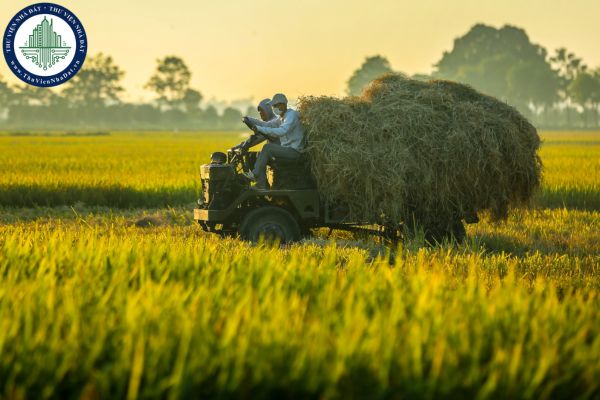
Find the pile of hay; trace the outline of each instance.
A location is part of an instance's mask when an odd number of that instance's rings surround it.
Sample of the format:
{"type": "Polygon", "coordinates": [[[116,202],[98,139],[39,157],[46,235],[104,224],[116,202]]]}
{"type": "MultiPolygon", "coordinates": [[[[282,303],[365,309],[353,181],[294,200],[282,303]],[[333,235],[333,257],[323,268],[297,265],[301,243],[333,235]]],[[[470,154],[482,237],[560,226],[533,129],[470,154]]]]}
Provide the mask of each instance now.
{"type": "Polygon", "coordinates": [[[424,82],[410,79],[398,74],[389,74],[374,81],[361,96],[341,99],[330,97],[305,97],[300,100],[299,109],[307,138],[307,151],[318,186],[328,200],[345,203],[349,209],[351,221],[390,223],[414,221],[423,226],[439,226],[488,209],[495,219],[505,218],[509,207],[527,202],[540,181],[541,162],[537,154],[540,142],[536,129],[514,108],[494,98],[482,94],[468,86],[452,82],[435,80],[424,82]]]}

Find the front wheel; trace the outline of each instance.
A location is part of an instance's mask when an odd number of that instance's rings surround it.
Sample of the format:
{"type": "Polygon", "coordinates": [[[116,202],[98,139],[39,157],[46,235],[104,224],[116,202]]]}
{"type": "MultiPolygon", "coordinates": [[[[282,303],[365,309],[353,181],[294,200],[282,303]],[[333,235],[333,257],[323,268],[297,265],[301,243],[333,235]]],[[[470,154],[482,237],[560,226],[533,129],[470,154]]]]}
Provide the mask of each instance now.
{"type": "Polygon", "coordinates": [[[249,212],[243,219],[240,225],[239,231],[241,239],[256,243],[262,240],[272,243],[277,242],[284,244],[300,240],[301,234],[300,228],[295,218],[286,210],[278,207],[268,206],[257,208],[249,212]]]}

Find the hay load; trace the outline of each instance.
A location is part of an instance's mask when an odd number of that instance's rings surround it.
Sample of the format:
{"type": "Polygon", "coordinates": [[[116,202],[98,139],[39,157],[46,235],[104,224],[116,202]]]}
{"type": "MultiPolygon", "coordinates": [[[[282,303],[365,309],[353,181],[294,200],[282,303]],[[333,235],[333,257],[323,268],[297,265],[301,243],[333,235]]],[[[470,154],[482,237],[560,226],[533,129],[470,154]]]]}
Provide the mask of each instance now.
{"type": "Polygon", "coordinates": [[[537,154],[540,142],[536,129],[515,109],[492,97],[484,95],[466,85],[445,81],[416,81],[397,74],[389,74],[374,81],[360,97],[335,98],[329,97],[303,97],[299,107],[307,138],[307,149],[313,173],[321,191],[328,200],[345,203],[350,210],[350,218],[356,221],[387,223],[413,221],[424,227],[443,227],[459,219],[488,210],[495,219],[505,218],[509,207],[526,203],[540,182],[541,162],[537,154]]]}

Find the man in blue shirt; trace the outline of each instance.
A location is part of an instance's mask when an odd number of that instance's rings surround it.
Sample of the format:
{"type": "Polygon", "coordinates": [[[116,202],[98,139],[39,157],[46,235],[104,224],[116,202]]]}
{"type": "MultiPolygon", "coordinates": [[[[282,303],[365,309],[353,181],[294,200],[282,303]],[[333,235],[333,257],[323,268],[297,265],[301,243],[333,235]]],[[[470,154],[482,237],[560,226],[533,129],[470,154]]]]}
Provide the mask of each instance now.
{"type": "Polygon", "coordinates": [[[258,156],[253,170],[248,172],[244,173],[246,177],[257,182],[255,189],[267,189],[266,168],[267,163],[271,157],[289,160],[295,160],[299,158],[304,145],[304,131],[297,111],[287,107],[288,101],[285,95],[279,93],[274,96],[270,103],[277,118],[265,122],[252,118],[247,118],[256,133],[262,134],[268,137],[279,138],[281,144],[269,143],[265,144],[258,156]]]}

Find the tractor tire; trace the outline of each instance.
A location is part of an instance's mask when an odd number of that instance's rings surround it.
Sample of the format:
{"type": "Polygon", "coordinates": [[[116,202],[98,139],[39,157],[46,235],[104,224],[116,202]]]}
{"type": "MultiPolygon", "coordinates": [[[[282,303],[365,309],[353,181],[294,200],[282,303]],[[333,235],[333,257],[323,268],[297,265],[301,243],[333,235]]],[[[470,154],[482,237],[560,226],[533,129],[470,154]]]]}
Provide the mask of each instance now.
{"type": "Polygon", "coordinates": [[[431,245],[439,244],[445,241],[455,241],[459,243],[463,242],[466,237],[466,231],[462,220],[457,218],[447,222],[437,221],[439,222],[430,222],[424,223],[421,219],[413,217],[412,220],[415,221],[411,224],[405,224],[403,231],[405,237],[414,238],[420,230],[423,232],[425,241],[431,245]]]}
{"type": "Polygon", "coordinates": [[[466,236],[466,230],[464,224],[461,220],[457,220],[453,223],[452,228],[452,233],[451,231],[452,236],[456,241],[457,243],[461,243],[465,240],[466,236]]]}
{"type": "Polygon", "coordinates": [[[450,223],[432,227],[425,227],[425,240],[431,244],[435,244],[444,242],[446,240],[450,241],[454,240],[457,243],[462,243],[466,236],[466,231],[463,222],[460,220],[456,220],[450,223]]]}
{"type": "Polygon", "coordinates": [[[282,208],[270,206],[266,206],[257,208],[249,212],[243,219],[240,225],[239,230],[240,237],[244,240],[257,243],[262,239],[264,242],[285,244],[300,240],[301,236],[301,231],[297,221],[289,212],[282,208]]]}

